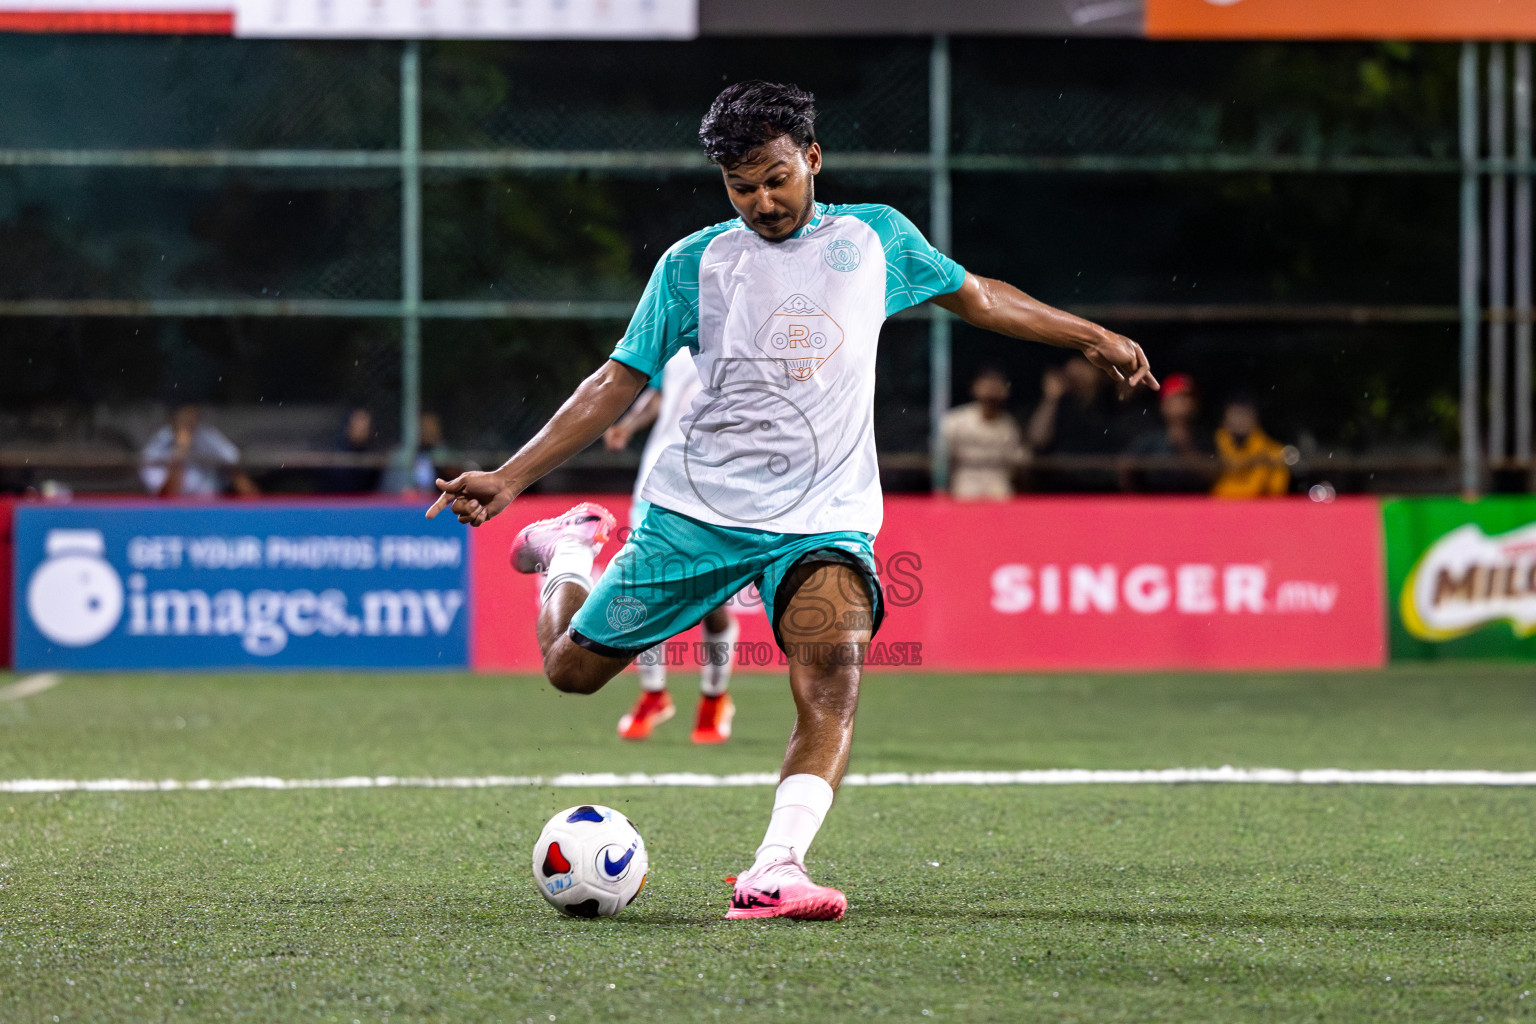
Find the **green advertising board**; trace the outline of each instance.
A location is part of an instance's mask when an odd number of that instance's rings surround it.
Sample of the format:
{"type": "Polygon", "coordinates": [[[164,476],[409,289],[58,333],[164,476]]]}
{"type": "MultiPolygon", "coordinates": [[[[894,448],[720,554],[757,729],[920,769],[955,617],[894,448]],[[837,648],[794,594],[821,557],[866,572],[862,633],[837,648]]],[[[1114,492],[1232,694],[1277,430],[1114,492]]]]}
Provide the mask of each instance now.
{"type": "Polygon", "coordinates": [[[1409,499],[1385,502],[1383,509],[1387,560],[1390,646],[1392,658],[1536,658],[1536,497],[1511,497],[1467,502],[1455,499],[1409,499]]]}

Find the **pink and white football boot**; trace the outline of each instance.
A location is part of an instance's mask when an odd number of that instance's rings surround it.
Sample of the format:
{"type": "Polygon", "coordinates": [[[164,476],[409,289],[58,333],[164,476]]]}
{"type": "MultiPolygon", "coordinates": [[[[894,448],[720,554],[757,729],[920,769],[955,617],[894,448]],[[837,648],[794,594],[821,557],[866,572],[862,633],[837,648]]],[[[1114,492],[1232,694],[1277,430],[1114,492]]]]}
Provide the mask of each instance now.
{"type": "Polygon", "coordinates": [[[614,515],[607,508],[592,502],[582,502],[559,516],[530,523],[519,532],[513,542],[510,554],[512,568],[521,573],[543,572],[548,568],[556,543],[564,538],[576,538],[590,543],[594,556],[608,539],[616,523],[614,515]]]}
{"type": "Polygon", "coordinates": [[[748,872],[736,880],[730,908],[726,916],[729,920],[775,917],[784,917],[800,920],[837,920],[843,918],[846,908],[846,897],[838,890],[817,885],[811,881],[801,859],[792,853],[790,857],[772,862],[758,870],[748,872]]]}

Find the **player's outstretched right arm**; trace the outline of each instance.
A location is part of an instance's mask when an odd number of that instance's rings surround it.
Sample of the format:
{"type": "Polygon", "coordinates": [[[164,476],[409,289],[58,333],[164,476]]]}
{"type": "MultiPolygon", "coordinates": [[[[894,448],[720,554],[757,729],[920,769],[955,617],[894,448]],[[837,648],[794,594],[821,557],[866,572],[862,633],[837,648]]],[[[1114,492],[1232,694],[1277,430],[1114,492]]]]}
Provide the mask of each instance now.
{"type": "Polygon", "coordinates": [[[577,388],[546,425],[501,467],[491,472],[471,471],[448,481],[436,480],[442,493],[427,512],[428,519],[448,508],[463,523],[478,526],[505,509],[523,490],[598,439],[629,407],[648,382],[644,374],[611,358],[577,388]]]}

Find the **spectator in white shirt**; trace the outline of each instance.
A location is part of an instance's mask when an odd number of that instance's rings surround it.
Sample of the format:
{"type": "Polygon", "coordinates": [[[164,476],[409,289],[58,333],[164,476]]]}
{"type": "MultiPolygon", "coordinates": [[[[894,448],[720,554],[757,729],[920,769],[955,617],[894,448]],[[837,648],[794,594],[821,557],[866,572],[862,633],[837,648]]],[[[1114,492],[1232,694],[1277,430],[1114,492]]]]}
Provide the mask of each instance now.
{"type": "Polygon", "coordinates": [[[162,497],[190,496],[211,497],[224,493],[226,476],[235,492],[244,496],[259,493],[253,482],[239,466],[239,450],[224,434],[212,426],[201,422],[200,411],[195,405],[186,405],[174,410],[170,423],[160,428],[142,450],[140,476],[150,494],[162,497]]]}
{"type": "Polygon", "coordinates": [[[1012,386],[1002,370],[987,368],[978,373],[972,384],[973,402],[955,408],[945,414],[940,427],[950,462],[950,492],[958,500],[1006,500],[1014,494],[1013,475],[1029,458],[1018,422],[1005,410],[1012,386]]]}

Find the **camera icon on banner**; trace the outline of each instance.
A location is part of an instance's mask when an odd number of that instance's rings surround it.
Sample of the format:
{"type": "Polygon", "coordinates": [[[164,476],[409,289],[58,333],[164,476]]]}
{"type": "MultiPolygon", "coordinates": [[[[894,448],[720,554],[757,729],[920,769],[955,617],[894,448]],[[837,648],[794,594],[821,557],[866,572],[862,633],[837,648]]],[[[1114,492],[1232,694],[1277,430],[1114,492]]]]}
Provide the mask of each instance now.
{"type": "Polygon", "coordinates": [[[101,641],[117,627],[124,609],[124,587],[119,573],[105,558],[105,541],[101,531],[92,529],[54,529],[47,532],[45,543],[46,558],[31,575],[26,592],[26,606],[34,626],[48,640],[65,647],[86,647],[101,641]]]}

